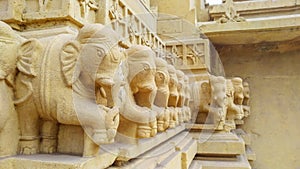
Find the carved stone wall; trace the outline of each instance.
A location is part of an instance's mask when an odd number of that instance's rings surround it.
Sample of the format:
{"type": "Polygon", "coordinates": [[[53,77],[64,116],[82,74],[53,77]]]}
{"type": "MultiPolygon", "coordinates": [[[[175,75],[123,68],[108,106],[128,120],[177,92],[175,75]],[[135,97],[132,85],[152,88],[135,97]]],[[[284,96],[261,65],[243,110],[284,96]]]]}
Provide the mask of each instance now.
{"type": "MultiPolygon", "coordinates": [[[[205,162],[216,155],[223,158],[229,156],[244,168],[250,168],[244,142],[234,129],[243,122],[246,106],[249,115],[249,103],[243,99],[248,97],[240,78],[227,79],[221,75],[222,69],[208,39],[200,35],[194,24],[177,17],[159,16],[156,12],[167,8],[164,3],[147,0],[134,1],[124,0],[40,0],[16,1],[1,0],[0,25],[0,77],[1,87],[0,126],[0,155],[9,157],[0,161],[0,168],[12,168],[19,165],[21,161],[26,161],[23,167],[28,168],[66,167],[71,168],[105,168],[113,165],[139,168],[148,162],[153,169],[162,166],[166,168],[186,168],[198,164],[205,167],[205,162]],[[208,142],[217,139],[221,144],[218,149],[214,150],[215,145],[205,146],[199,136],[203,131],[212,135],[208,142]],[[208,109],[208,118],[211,122],[192,124],[201,112],[200,107],[208,109]],[[204,98],[202,88],[205,82],[207,92],[204,98]],[[200,160],[196,157],[208,153],[208,157],[200,160]],[[12,139],[10,148],[4,148],[12,139]],[[59,154],[69,158],[59,159],[59,154]],[[38,159],[32,161],[31,154],[38,159]],[[231,147],[228,151],[226,145],[231,147]]],[[[194,5],[190,0],[189,10],[185,4],[183,11],[195,10],[194,5]]],[[[224,164],[218,160],[215,166],[224,164]]],[[[189,20],[195,16],[188,16],[189,20]]],[[[227,15],[231,21],[231,15],[227,15]]]]}
{"type": "Polygon", "coordinates": [[[77,29],[88,23],[100,23],[111,26],[116,31],[124,38],[124,43],[137,44],[142,44],[153,48],[164,49],[164,44],[160,38],[156,34],[156,22],[157,18],[156,14],[151,11],[149,2],[139,1],[133,5],[131,1],[117,0],[103,0],[99,1],[91,0],[79,0],[71,1],[67,0],[51,1],[46,0],[14,1],[3,0],[1,6],[2,8],[0,18],[2,20],[19,30],[23,32],[43,29],[56,28],[64,26],[69,26],[77,29]]]}

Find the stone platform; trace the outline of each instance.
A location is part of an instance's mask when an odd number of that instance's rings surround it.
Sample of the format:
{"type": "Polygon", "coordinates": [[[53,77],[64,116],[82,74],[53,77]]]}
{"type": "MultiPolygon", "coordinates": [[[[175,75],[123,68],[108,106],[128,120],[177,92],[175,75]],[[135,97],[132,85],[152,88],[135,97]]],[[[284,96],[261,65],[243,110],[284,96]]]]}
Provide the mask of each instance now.
{"type": "Polygon", "coordinates": [[[109,152],[117,152],[117,161],[128,161],[128,160],[136,158],[142,154],[148,151],[162,143],[175,136],[185,130],[185,128],[184,124],[183,124],[173,129],[169,129],[164,132],[159,133],[153,138],[151,138],[139,139],[137,143],[135,144],[116,142],[112,144],[104,145],[101,147],[105,150],[109,152]]]}
{"type": "Polygon", "coordinates": [[[195,158],[192,163],[190,169],[198,169],[197,166],[200,166],[200,169],[251,169],[251,167],[247,159],[248,158],[243,155],[239,155],[235,157],[237,158],[231,159],[233,158],[229,159],[225,158],[224,159],[220,158],[209,158],[195,157],[195,158]]]}
{"type": "Polygon", "coordinates": [[[197,146],[196,141],[190,136],[189,136],[187,131],[184,131],[148,151],[141,155],[127,162],[119,163],[118,162],[119,166],[113,166],[108,169],[117,169],[121,167],[123,169],[143,168],[152,169],[172,169],[179,168],[188,169],[194,158],[196,154],[197,146]]]}
{"type": "Polygon", "coordinates": [[[25,155],[19,155],[7,158],[0,159],[0,168],[3,169],[52,169],[56,168],[63,169],[99,169],[106,168],[111,165],[112,165],[115,160],[117,156],[111,153],[103,152],[100,151],[99,155],[95,157],[89,158],[85,158],[78,156],[69,155],[55,154],[47,154],[25,155]]]}
{"type": "Polygon", "coordinates": [[[117,142],[113,144],[101,146],[98,156],[90,158],[84,158],[80,156],[60,154],[47,154],[25,155],[19,155],[0,159],[0,169],[26,169],[28,168],[33,169],[51,169],[55,168],[66,169],[99,169],[108,167],[113,168],[112,164],[125,164],[122,168],[138,168],[146,165],[151,168],[167,168],[172,169],[182,165],[182,168],[187,169],[191,163],[197,151],[197,142],[185,131],[185,127],[182,123],[182,125],[162,133],[158,133],[155,138],[141,139],[139,140],[138,144],[126,144],[117,142]],[[130,163],[125,163],[130,159],[130,163]]]}
{"type": "Polygon", "coordinates": [[[235,134],[233,133],[222,133],[216,132],[218,133],[200,132],[190,132],[190,133],[194,139],[197,139],[198,148],[197,149],[197,153],[199,154],[214,155],[225,155],[225,156],[229,155],[233,155],[244,154],[245,152],[245,145],[244,141],[235,134]]]}
{"type": "Polygon", "coordinates": [[[197,168],[204,169],[250,169],[251,167],[248,161],[248,158],[254,158],[250,152],[248,156],[246,152],[246,148],[244,139],[241,135],[247,136],[242,131],[238,130],[234,130],[231,132],[218,131],[210,130],[209,125],[195,125],[190,127],[195,130],[189,133],[193,138],[197,140],[197,154],[190,165],[190,169],[199,169],[197,168]]]}
{"type": "Polygon", "coordinates": [[[199,130],[197,131],[202,130],[215,130],[215,128],[216,128],[214,124],[186,124],[186,128],[188,129],[195,130],[199,130]]]}

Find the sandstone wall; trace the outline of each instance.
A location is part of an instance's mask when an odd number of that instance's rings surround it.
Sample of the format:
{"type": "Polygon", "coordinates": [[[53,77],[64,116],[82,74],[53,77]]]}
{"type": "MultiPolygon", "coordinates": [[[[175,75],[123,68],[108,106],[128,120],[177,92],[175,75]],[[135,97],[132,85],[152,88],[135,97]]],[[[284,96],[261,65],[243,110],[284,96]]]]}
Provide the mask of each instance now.
{"type": "Polygon", "coordinates": [[[296,47],[299,42],[287,42],[280,44],[266,44],[242,46],[219,46],[217,49],[224,65],[225,71],[227,77],[234,76],[240,76],[250,83],[251,99],[251,115],[245,121],[244,130],[252,135],[252,149],[256,154],[257,159],[253,164],[253,168],[262,169],[296,169],[300,168],[300,131],[299,127],[300,111],[300,106],[299,102],[300,98],[300,47],[296,47]]]}

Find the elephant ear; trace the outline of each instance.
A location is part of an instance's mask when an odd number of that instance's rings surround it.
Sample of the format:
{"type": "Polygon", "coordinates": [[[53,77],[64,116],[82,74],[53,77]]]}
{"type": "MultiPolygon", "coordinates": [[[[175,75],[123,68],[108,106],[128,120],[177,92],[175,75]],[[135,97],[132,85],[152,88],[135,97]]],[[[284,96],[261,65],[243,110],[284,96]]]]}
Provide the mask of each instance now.
{"type": "Polygon", "coordinates": [[[76,81],[79,76],[79,69],[76,69],[76,65],[78,58],[79,52],[79,48],[80,44],[78,42],[74,41],[70,41],[63,45],[62,51],[60,55],[60,57],[62,68],[62,72],[67,85],[70,86],[76,81]]]}
{"type": "Polygon", "coordinates": [[[18,56],[17,67],[19,71],[29,76],[34,76],[34,78],[37,74],[36,73],[35,66],[37,58],[41,55],[42,50],[42,46],[40,42],[36,39],[31,39],[24,41],[20,46],[18,52],[18,56]]]}

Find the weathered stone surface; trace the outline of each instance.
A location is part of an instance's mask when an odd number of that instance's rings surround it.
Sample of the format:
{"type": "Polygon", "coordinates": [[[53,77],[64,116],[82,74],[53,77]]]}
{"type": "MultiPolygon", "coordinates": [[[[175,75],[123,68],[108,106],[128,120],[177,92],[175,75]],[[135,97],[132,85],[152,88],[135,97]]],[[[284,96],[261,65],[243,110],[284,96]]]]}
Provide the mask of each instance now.
{"type": "Polygon", "coordinates": [[[116,142],[112,144],[108,145],[104,145],[102,146],[103,148],[108,150],[109,151],[117,152],[118,156],[117,160],[120,161],[127,161],[131,159],[137,158],[142,154],[154,148],[160,144],[162,144],[167,140],[175,136],[179,133],[183,131],[185,129],[183,125],[181,125],[173,129],[169,129],[164,132],[160,133],[159,133],[153,138],[146,138],[137,140],[138,142],[132,144],[122,140],[124,142],[116,142]]]}
{"type": "MultiPolygon", "coordinates": [[[[244,24],[246,30],[251,29],[257,24],[263,29],[270,29],[258,19],[241,16],[245,14],[253,15],[246,10],[255,11],[257,6],[271,2],[244,2],[255,6],[247,6],[232,0],[228,0],[220,6],[214,6],[209,11],[204,1],[191,1],[184,3],[177,0],[143,0],[135,2],[127,0],[78,0],[74,1],[66,0],[51,1],[47,0],[1,0],[0,5],[0,19],[6,22],[0,25],[0,102],[0,157],[9,156],[0,160],[0,168],[105,168],[125,163],[124,168],[186,168],[198,166],[193,161],[196,154],[205,156],[204,160],[217,159],[213,167],[248,167],[247,164],[223,163],[217,158],[229,159],[237,155],[239,160],[246,152],[250,161],[256,158],[249,148],[245,151],[245,145],[242,139],[248,139],[243,133],[240,138],[229,132],[236,127],[235,119],[244,120],[250,113],[249,84],[234,76],[226,79],[222,64],[208,39],[199,32],[196,22],[211,18],[219,23],[205,24],[208,33],[220,33],[219,40],[230,31],[235,31],[237,23],[244,24]],[[192,138],[193,131],[204,132],[205,136],[192,138]],[[198,109],[202,114],[199,124],[192,124],[197,117],[198,109]],[[209,86],[207,91],[198,91],[204,83],[209,86]],[[161,15],[162,12],[176,15],[161,15]],[[205,124],[207,114],[209,123],[205,124]]],[[[295,10],[298,6],[289,0],[284,4],[282,0],[263,9],[269,14],[269,8],[274,9],[283,5],[285,10],[295,10]]],[[[242,42],[250,39],[233,40],[238,36],[233,36],[224,41],[229,44],[242,42]]],[[[286,22],[283,17],[275,17],[275,27],[282,31],[279,21],[286,22]]],[[[293,21],[297,22],[298,14],[293,14],[293,21]]],[[[209,162],[197,167],[210,167],[209,162]]],[[[253,43],[266,39],[262,36],[253,43]]]]}
{"type": "MultiPolygon", "coordinates": [[[[251,169],[251,167],[246,157],[242,155],[243,156],[238,156],[234,159],[227,160],[217,159],[207,159],[206,161],[204,157],[204,159],[200,158],[198,161],[196,156],[196,160],[193,161],[193,163],[199,163],[196,165],[201,165],[202,169],[251,169]]],[[[197,164],[192,164],[195,165],[197,164]]]]}
{"type": "Polygon", "coordinates": [[[296,168],[300,166],[300,162],[297,160],[300,154],[297,150],[299,147],[299,138],[300,132],[298,129],[298,120],[300,117],[298,113],[299,107],[299,87],[300,80],[299,73],[299,41],[293,41],[257,44],[255,45],[248,45],[226,46],[226,49],[219,49],[220,56],[224,65],[227,76],[235,76],[239,71],[239,76],[243,78],[248,77],[247,80],[251,85],[251,115],[246,119],[242,128],[246,132],[251,135],[251,147],[258,159],[252,163],[253,168],[272,168],[276,169],[287,168],[296,168]],[[273,158],[269,158],[269,154],[276,154],[273,158]]]}
{"type": "Polygon", "coordinates": [[[244,154],[245,152],[245,144],[243,140],[235,135],[236,134],[228,133],[209,133],[201,132],[203,133],[198,132],[194,132],[190,134],[192,134],[193,138],[197,139],[198,144],[197,151],[198,154],[213,155],[225,155],[223,156],[229,155],[233,155],[244,154]]]}
{"type": "Polygon", "coordinates": [[[21,155],[4,160],[0,160],[0,167],[3,168],[8,169],[23,168],[27,169],[32,168],[51,169],[55,168],[64,169],[75,169],[98,168],[106,168],[111,165],[112,165],[116,158],[116,156],[107,152],[105,152],[100,155],[100,154],[95,157],[87,158],[83,158],[78,156],[66,155],[53,155],[41,154],[26,156],[28,155],[21,155]]]}

